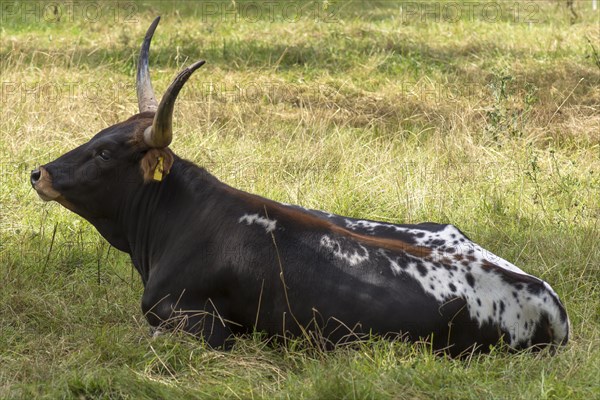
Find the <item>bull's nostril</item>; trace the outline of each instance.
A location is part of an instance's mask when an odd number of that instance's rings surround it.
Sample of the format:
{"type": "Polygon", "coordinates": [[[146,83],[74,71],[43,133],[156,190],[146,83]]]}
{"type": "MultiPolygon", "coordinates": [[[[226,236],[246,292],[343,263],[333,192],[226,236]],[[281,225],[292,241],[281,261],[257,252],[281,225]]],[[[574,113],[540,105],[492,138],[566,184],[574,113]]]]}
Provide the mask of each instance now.
{"type": "Polygon", "coordinates": [[[38,169],[31,171],[30,180],[32,185],[34,185],[40,180],[41,176],[41,171],[38,169]]]}

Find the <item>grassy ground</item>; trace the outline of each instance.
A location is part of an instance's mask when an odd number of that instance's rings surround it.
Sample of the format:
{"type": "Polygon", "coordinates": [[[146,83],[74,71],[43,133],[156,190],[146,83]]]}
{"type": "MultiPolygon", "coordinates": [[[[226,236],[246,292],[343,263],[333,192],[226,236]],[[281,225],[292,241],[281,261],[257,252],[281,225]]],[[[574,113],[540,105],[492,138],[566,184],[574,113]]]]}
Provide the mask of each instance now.
{"type": "Polygon", "coordinates": [[[591,2],[575,2],[576,21],[562,1],[464,3],[448,2],[295,3],[215,2],[202,3],[119,2],[115,3],[56,2],[54,9],[41,2],[2,2],[0,56],[2,91],[0,118],[0,398],[354,398],[575,398],[600,398],[600,46],[599,13],[591,10],[591,2]],[[174,152],[205,166],[220,179],[239,188],[281,201],[353,216],[396,222],[434,221],[455,224],[481,245],[550,283],[566,304],[572,324],[572,340],[558,355],[494,353],[459,361],[433,356],[425,348],[379,341],[325,353],[295,342],[275,349],[257,338],[241,338],[231,353],[214,352],[182,334],[151,339],[139,306],[143,286],[126,256],[111,248],[88,223],[56,204],[44,204],[29,187],[29,171],[87,140],[94,133],[137,112],[134,90],[134,68],[140,41],[151,20],[159,13],[163,17],[152,46],[151,71],[156,92],[161,94],[179,69],[202,57],[208,63],[191,78],[179,98],[175,118],[174,152]]]}

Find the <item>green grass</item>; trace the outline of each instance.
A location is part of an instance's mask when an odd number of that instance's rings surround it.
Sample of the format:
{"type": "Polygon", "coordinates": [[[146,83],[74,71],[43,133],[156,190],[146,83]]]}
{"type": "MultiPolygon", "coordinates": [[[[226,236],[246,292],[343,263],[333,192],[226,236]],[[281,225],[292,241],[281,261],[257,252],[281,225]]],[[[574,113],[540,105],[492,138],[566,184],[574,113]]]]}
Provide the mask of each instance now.
{"type": "Polygon", "coordinates": [[[600,398],[600,74],[598,12],[592,12],[590,2],[575,2],[579,18],[574,23],[563,1],[481,3],[455,19],[443,15],[450,2],[337,2],[305,2],[291,16],[283,17],[284,3],[274,3],[272,13],[249,14],[258,2],[209,2],[212,10],[193,3],[119,2],[120,11],[103,9],[97,18],[83,15],[82,8],[101,4],[79,2],[71,14],[65,14],[69,3],[59,3],[60,22],[46,13],[45,3],[27,3],[35,13],[26,13],[22,2],[2,2],[0,56],[2,90],[0,122],[0,398],[346,398],[350,399],[387,398],[566,398],[587,399],[600,398]],[[139,306],[143,287],[126,256],[111,248],[88,223],[58,205],[43,203],[28,185],[29,171],[88,140],[95,132],[137,113],[134,89],[135,65],[139,44],[150,21],[158,14],[163,16],[151,48],[151,72],[155,90],[161,94],[181,67],[203,57],[208,62],[183,89],[176,109],[173,151],[206,167],[225,183],[277,200],[347,215],[401,223],[432,221],[454,224],[484,247],[549,282],[565,302],[573,326],[570,344],[556,354],[508,354],[501,350],[459,361],[431,355],[425,347],[377,340],[325,353],[296,340],[273,348],[258,337],[240,338],[231,353],[213,352],[194,339],[178,334],[151,339],[139,306]],[[482,11],[485,4],[503,9],[496,18],[482,11]],[[239,17],[226,11],[235,6],[239,17]]]}

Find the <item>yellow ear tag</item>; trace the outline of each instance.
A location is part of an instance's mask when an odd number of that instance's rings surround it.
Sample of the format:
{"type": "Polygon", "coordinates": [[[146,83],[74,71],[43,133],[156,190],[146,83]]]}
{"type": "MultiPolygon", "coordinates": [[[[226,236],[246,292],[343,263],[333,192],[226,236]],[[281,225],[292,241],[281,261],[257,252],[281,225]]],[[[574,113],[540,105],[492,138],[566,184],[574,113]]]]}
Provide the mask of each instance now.
{"type": "Polygon", "coordinates": [[[163,161],[163,157],[159,155],[157,165],[154,171],[153,179],[156,181],[162,181],[163,177],[164,167],[163,161]]]}

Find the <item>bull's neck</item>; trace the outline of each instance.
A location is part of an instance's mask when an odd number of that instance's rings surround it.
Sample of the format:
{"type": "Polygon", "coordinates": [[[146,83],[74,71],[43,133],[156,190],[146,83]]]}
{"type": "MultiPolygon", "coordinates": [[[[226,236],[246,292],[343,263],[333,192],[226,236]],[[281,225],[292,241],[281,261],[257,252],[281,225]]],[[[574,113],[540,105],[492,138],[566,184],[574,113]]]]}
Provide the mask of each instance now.
{"type": "Polygon", "coordinates": [[[205,212],[216,206],[214,192],[221,183],[203,169],[176,157],[170,172],[162,182],[148,182],[127,196],[125,202],[117,218],[126,239],[130,256],[144,283],[148,280],[151,270],[159,264],[165,263],[166,254],[173,251],[173,244],[181,243],[189,233],[190,221],[193,220],[195,229],[204,225],[204,220],[216,210],[205,212]]]}

